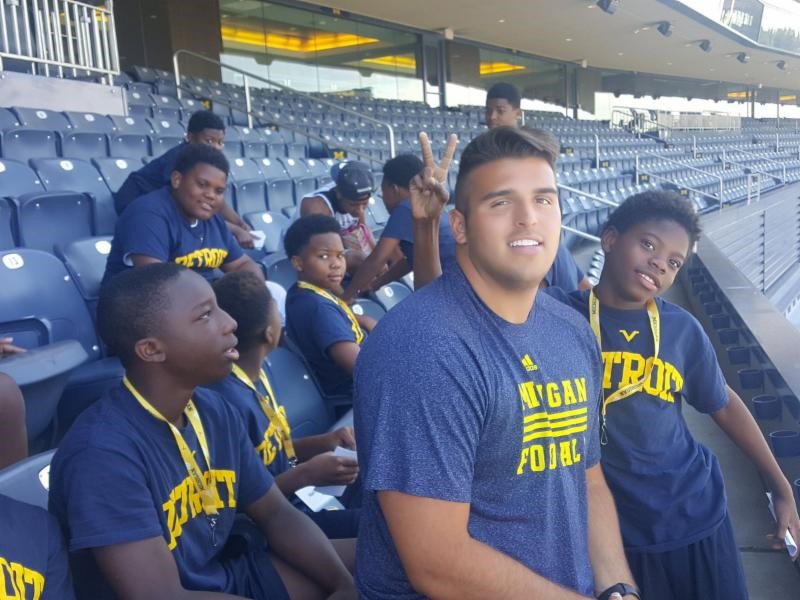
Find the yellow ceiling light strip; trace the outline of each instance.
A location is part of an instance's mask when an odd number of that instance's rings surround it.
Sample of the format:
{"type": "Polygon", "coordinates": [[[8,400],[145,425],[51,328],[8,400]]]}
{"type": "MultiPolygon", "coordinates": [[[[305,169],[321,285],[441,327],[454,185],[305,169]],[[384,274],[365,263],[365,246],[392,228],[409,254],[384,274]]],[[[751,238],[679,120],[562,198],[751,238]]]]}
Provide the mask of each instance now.
{"type": "Polygon", "coordinates": [[[794,102],[798,99],[796,95],[782,95],[784,96],[780,96],[780,102],[794,102]]]}
{"type": "Polygon", "coordinates": [[[481,76],[521,71],[527,70],[525,66],[502,62],[481,62],[479,72],[481,76]]]}
{"type": "Polygon", "coordinates": [[[224,41],[290,52],[300,53],[319,52],[377,43],[379,39],[360,36],[355,34],[328,32],[310,32],[306,35],[289,35],[284,33],[259,31],[222,25],[221,30],[221,35],[224,41]]]}
{"type": "Polygon", "coordinates": [[[359,62],[373,65],[408,70],[416,70],[416,59],[412,56],[407,56],[399,55],[397,56],[386,56],[363,59],[359,62]]]}

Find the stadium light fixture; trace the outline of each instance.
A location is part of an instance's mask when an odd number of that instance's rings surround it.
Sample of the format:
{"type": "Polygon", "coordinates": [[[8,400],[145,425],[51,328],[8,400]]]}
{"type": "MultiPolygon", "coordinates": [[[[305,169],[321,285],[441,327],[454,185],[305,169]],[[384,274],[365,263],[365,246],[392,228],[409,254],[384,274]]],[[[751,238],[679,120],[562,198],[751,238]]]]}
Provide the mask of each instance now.
{"type": "Polygon", "coordinates": [[[750,58],[750,56],[744,52],[741,52],[736,55],[737,60],[741,63],[745,64],[749,62],[750,58]]]}
{"type": "Polygon", "coordinates": [[[785,71],[786,69],[786,61],[784,60],[780,60],[775,63],[776,67],[780,70],[785,71]]]}
{"type": "Polygon", "coordinates": [[[616,11],[621,0],[597,0],[596,5],[602,10],[608,14],[614,14],[616,11]]]}
{"type": "Polygon", "coordinates": [[[667,21],[662,21],[656,27],[659,33],[666,37],[671,37],[673,29],[671,23],[667,21]]]}
{"type": "Polygon", "coordinates": [[[699,46],[704,52],[709,53],[711,52],[712,46],[711,41],[707,39],[704,39],[699,41],[699,46]]]}

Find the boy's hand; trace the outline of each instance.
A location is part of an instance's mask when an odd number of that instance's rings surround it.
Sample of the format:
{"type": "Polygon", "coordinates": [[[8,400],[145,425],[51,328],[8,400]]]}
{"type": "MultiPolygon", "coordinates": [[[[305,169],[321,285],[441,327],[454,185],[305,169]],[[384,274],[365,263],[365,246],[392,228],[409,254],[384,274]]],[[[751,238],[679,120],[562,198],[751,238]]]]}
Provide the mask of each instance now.
{"type": "Polygon", "coordinates": [[[328,434],[331,444],[330,448],[332,450],[339,446],[349,449],[354,450],[356,449],[356,442],[353,428],[348,426],[349,427],[342,427],[328,434]]]}
{"type": "Polygon", "coordinates": [[[449,199],[449,192],[446,184],[448,170],[454,154],[457,143],[457,138],[456,134],[451,134],[445,154],[438,166],[434,160],[430,142],[426,133],[422,131],[419,135],[420,145],[423,157],[423,172],[414,177],[409,184],[410,198],[413,218],[419,220],[432,219],[439,219],[443,209],[449,199]]]}
{"type": "Polygon", "coordinates": [[[254,239],[247,229],[242,228],[238,225],[232,223],[228,223],[228,226],[232,234],[242,248],[253,249],[254,247],[254,239]]]}
{"type": "Polygon", "coordinates": [[[336,456],[331,452],[326,452],[313,457],[300,466],[307,471],[307,480],[310,485],[324,486],[327,485],[348,485],[354,482],[358,475],[359,470],[357,461],[351,458],[336,456]]]}
{"type": "Polygon", "coordinates": [[[25,349],[12,345],[13,339],[14,338],[8,337],[4,338],[0,338],[0,358],[1,358],[25,352],[25,349]]]}
{"type": "MultiPolygon", "coordinates": [[[[772,540],[773,549],[785,549],[784,539],[787,528],[797,544],[800,543],[800,518],[796,507],[795,500],[789,487],[789,495],[787,498],[785,493],[777,492],[773,492],[773,501],[777,526],[776,532],[767,536],[772,540]]],[[[795,562],[800,556],[800,552],[791,557],[795,562]]]]}

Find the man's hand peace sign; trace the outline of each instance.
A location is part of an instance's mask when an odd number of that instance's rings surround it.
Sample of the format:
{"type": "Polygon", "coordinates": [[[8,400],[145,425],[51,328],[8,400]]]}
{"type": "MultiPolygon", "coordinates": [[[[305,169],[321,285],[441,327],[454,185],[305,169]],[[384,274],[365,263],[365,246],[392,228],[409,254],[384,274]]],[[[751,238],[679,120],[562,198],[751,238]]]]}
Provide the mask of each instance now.
{"type": "Polygon", "coordinates": [[[420,132],[419,139],[424,167],[422,172],[413,178],[409,184],[409,188],[413,219],[439,219],[443,209],[449,199],[447,180],[448,171],[454,155],[458,140],[455,134],[450,135],[445,153],[440,163],[437,165],[434,159],[429,138],[425,132],[420,132]]]}

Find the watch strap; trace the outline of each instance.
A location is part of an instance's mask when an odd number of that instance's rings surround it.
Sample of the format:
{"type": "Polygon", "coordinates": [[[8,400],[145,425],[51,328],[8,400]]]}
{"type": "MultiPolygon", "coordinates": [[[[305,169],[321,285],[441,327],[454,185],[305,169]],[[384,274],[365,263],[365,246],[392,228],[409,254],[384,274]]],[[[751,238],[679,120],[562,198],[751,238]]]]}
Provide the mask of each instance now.
{"type": "Polygon", "coordinates": [[[613,585],[602,592],[597,596],[598,600],[609,600],[612,594],[617,593],[621,596],[631,595],[640,600],[642,599],[636,587],[630,584],[620,582],[613,585]]]}

